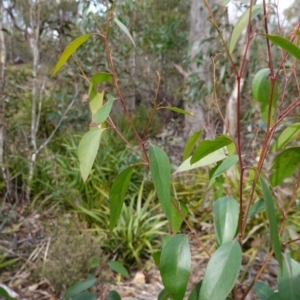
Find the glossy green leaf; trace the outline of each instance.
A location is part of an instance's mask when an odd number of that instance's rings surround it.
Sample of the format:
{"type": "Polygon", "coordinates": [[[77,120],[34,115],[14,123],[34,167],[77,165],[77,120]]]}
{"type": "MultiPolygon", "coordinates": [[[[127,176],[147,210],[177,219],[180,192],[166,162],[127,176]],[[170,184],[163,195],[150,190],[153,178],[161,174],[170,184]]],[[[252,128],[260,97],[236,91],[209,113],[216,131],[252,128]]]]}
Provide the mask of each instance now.
{"type": "Polygon", "coordinates": [[[109,292],[107,296],[107,300],[122,300],[121,297],[117,291],[113,290],[109,292]]]}
{"type": "Polygon", "coordinates": [[[266,34],[266,35],[272,42],[280,47],[284,50],[286,51],[297,59],[300,60],[300,48],[288,40],[280,36],[276,35],[274,35],[266,34]]]}
{"type": "Polygon", "coordinates": [[[89,273],[87,280],[86,280],[82,282],[74,282],[66,291],[63,297],[67,299],[71,298],[77,295],[93,286],[96,282],[97,281],[96,277],[90,274],[89,273]]]}
{"type": "Polygon", "coordinates": [[[129,276],[128,272],[124,266],[120,263],[116,261],[110,261],[108,264],[108,265],[111,270],[116,272],[122,275],[123,277],[128,278],[129,278],[129,276]]]}
{"type": "Polygon", "coordinates": [[[12,298],[4,288],[0,287],[0,297],[2,297],[6,300],[16,300],[16,298],[12,298]]]}
{"type": "Polygon", "coordinates": [[[218,177],[222,174],[228,170],[234,165],[238,162],[239,158],[238,155],[234,155],[230,157],[227,157],[218,167],[214,172],[211,177],[208,188],[209,187],[211,187],[214,183],[217,177],[218,177]]]}
{"type": "Polygon", "coordinates": [[[277,151],[282,149],[291,141],[300,137],[300,123],[294,123],[282,131],[278,138],[273,144],[271,148],[271,151],[277,151]]]}
{"type": "Polygon", "coordinates": [[[100,144],[100,142],[101,136],[105,129],[101,128],[95,128],[85,133],[80,142],[78,148],[78,155],[80,163],[80,170],[83,181],[86,181],[92,168],[95,159],[97,155],[100,144]]]}
{"type": "Polygon", "coordinates": [[[172,220],[171,224],[171,228],[173,232],[174,233],[178,232],[180,229],[183,222],[183,220],[180,214],[176,209],[176,208],[173,206],[176,205],[178,210],[180,210],[182,215],[186,218],[188,214],[188,210],[185,204],[183,203],[181,203],[175,200],[173,200],[173,201],[174,205],[171,206],[171,220],[172,220]]]}
{"type": "Polygon", "coordinates": [[[250,208],[248,215],[248,218],[252,218],[253,217],[257,214],[263,211],[264,209],[265,211],[265,206],[264,201],[263,199],[259,199],[258,201],[253,204],[250,208]]]}
{"type": "MultiPolygon", "coordinates": [[[[270,76],[270,71],[268,68],[264,68],[257,72],[253,79],[252,84],[252,88],[253,98],[260,103],[261,107],[261,115],[264,122],[267,123],[268,119],[269,107],[270,103],[271,93],[272,84],[270,76]]],[[[275,81],[272,97],[271,120],[273,123],[273,117],[275,110],[278,98],[278,85],[275,81]]]]}
{"type": "Polygon", "coordinates": [[[166,290],[172,294],[172,299],[177,300],[182,300],[185,294],[190,273],[191,265],[191,256],[188,236],[183,234],[178,234],[170,238],[165,245],[162,250],[160,264],[160,271],[163,283],[166,290]]]}
{"type": "Polygon", "coordinates": [[[233,240],[235,236],[238,224],[239,214],[239,207],[237,201],[231,197],[223,197],[215,201],[213,213],[214,213],[214,226],[217,242],[219,246],[233,240]]]}
{"type": "Polygon", "coordinates": [[[188,300],[198,300],[200,295],[200,292],[202,284],[202,279],[201,281],[196,284],[196,285],[192,290],[188,298],[188,300]]]}
{"type": "Polygon", "coordinates": [[[260,281],[256,281],[253,287],[253,289],[255,293],[260,300],[268,300],[270,296],[271,296],[275,293],[274,292],[271,287],[270,287],[266,284],[260,281]]]}
{"type": "Polygon", "coordinates": [[[110,218],[110,231],[111,233],[115,226],[116,225],[123,207],[124,199],[127,192],[130,181],[133,171],[133,167],[129,167],[121,172],[116,178],[111,188],[109,195],[110,218]]]}
{"type": "Polygon", "coordinates": [[[219,135],[221,136],[216,136],[215,140],[205,140],[200,143],[196,149],[193,155],[192,154],[191,163],[193,164],[197,162],[203,158],[217,150],[218,150],[232,143],[232,141],[229,136],[225,135],[219,135]]]}
{"type": "Polygon", "coordinates": [[[110,113],[115,99],[111,99],[113,100],[109,100],[93,115],[92,116],[92,122],[96,124],[100,124],[104,122],[106,120],[110,113]]]}
{"type": "Polygon", "coordinates": [[[118,26],[127,36],[130,40],[134,46],[135,47],[136,47],[135,43],[129,31],[125,25],[119,20],[115,17],[114,20],[115,22],[118,26]]]}
{"type": "MultiPolygon", "coordinates": [[[[240,17],[237,22],[232,33],[232,37],[231,37],[229,49],[230,53],[232,53],[236,44],[238,39],[244,30],[247,26],[249,21],[250,9],[249,7],[240,17]]],[[[260,3],[260,5],[253,5],[252,8],[251,16],[251,20],[255,18],[262,10],[262,6],[263,7],[260,3]]]]}
{"type": "Polygon", "coordinates": [[[300,264],[296,261],[290,258],[290,255],[284,255],[283,259],[283,263],[282,272],[278,274],[277,281],[278,279],[278,288],[279,294],[282,300],[296,300],[300,299],[300,264]]]}
{"type": "Polygon", "coordinates": [[[97,298],[95,294],[90,292],[84,292],[72,298],[72,300],[97,300],[97,298]]]}
{"type": "Polygon", "coordinates": [[[277,260],[281,269],[282,269],[282,258],[280,244],[278,233],[277,221],[275,208],[274,201],[272,194],[268,186],[262,176],[261,175],[260,180],[264,199],[265,203],[267,217],[269,221],[270,231],[270,236],[272,249],[273,249],[277,260]]]}
{"type": "Polygon", "coordinates": [[[238,241],[231,241],[220,246],[214,253],[208,263],[204,276],[201,289],[200,294],[199,300],[222,300],[226,298],[234,286],[238,277],[241,265],[242,257],[242,253],[241,248],[238,241]]]}
{"type": "Polygon", "coordinates": [[[174,173],[175,174],[177,173],[189,171],[194,169],[210,165],[226,158],[227,158],[226,152],[225,148],[222,148],[208,155],[202,159],[197,162],[193,164],[191,162],[191,157],[190,157],[183,162],[174,173]]]}
{"type": "Polygon", "coordinates": [[[98,91],[94,91],[93,88],[91,93],[90,94],[90,98],[89,96],[90,101],[89,103],[90,109],[93,115],[101,108],[103,104],[104,92],[99,93],[98,91]]]}
{"type": "Polygon", "coordinates": [[[175,107],[169,106],[165,106],[167,107],[163,107],[166,108],[168,110],[178,113],[189,116],[194,117],[195,117],[195,116],[188,112],[182,109],[175,107]]]}
{"type": "Polygon", "coordinates": [[[300,148],[296,147],[292,147],[294,148],[289,148],[283,151],[274,159],[272,167],[273,172],[270,176],[270,182],[273,186],[277,186],[281,184],[284,180],[285,179],[292,176],[295,172],[297,168],[300,164],[300,148]]]}
{"type": "Polygon", "coordinates": [[[151,173],[153,182],[160,202],[163,210],[166,216],[171,224],[171,206],[170,195],[171,173],[171,168],[168,156],[167,156],[163,150],[156,146],[151,145],[149,150],[150,168],[151,173]]]}
{"type": "Polygon", "coordinates": [[[91,34],[84,34],[73,41],[66,47],[59,59],[53,71],[51,76],[54,76],[66,62],[71,55],[86,41],[93,35],[91,34]]]}
{"type": "Polygon", "coordinates": [[[113,77],[111,73],[99,72],[101,73],[98,73],[92,76],[91,81],[92,84],[95,85],[100,84],[104,82],[113,82],[113,77]]]}
{"type": "Polygon", "coordinates": [[[200,137],[202,132],[200,131],[196,131],[194,134],[189,137],[184,150],[183,153],[183,161],[184,161],[189,157],[197,143],[200,137]]]}
{"type": "Polygon", "coordinates": [[[172,294],[170,293],[165,289],[163,289],[159,294],[157,298],[157,300],[169,300],[171,298],[172,294]]]}

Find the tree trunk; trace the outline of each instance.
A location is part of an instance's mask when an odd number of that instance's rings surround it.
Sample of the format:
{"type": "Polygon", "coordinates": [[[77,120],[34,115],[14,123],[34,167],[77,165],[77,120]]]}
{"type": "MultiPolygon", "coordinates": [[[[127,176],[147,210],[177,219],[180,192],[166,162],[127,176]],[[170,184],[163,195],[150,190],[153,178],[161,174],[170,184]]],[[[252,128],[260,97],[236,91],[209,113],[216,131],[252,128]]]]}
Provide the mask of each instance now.
{"type": "MultiPolygon", "coordinates": [[[[212,82],[211,77],[211,67],[210,69],[211,61],[208,51],[210,44],[204,40],[210,37],[211,26],[212,26],[208,20],[209,14],[207,9],[205,6],[204,1],[192,0],[190,11],[190,31],[189,35],[190,49],[189,54],[191,63],[188,70],[189,80],[187,95],[187,99],[185,99],[185,109],[194,115],[194,118],[186,117],[185,122],[185,132],[189,137],[193,132],[205,129],[205,109],[208,104],[208,98],[206,90],[212,82]],[[199,64],[197,57],[201,57],[201,63],[199,64]]],[[[208,1],[211,6],[215,4],[215,0],[208,1]]]]}

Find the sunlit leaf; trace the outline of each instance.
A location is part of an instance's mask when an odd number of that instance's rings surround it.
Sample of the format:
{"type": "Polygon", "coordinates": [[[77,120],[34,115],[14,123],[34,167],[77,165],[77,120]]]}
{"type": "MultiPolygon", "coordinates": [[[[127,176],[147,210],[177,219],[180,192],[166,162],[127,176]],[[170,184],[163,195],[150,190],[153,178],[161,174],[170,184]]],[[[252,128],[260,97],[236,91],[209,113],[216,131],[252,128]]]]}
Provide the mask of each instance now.
{"type": "Polygon", "coordinates": [[[220,246],[214,253],[208,263],[204,276],[202,284],[200,291],[200,295],[199,300],[226,299],[226,298],[234,286],[238,277],[241,265],[242,257],[242,253],[240,245],[237,241],[231,241],[220,246]]]}
{"type": "Polygon", "coordinates": [[[292,259],[291,259],[289,255],[285,255],[283,258],[283,265],[282,272],[278,274],[277,281],[278,279],[278,288],[279,294],[282,300],[296,300],[300,299],[300,264],[296,261],[292,259]]]}
{"type": "Polygon", "coordinates": [[[94,161],[97,155],[100,144],[101,136],[105,129],[101,128],[95,128],[85,133],[80,142],[78,148],[78,155],[80,163],[80,170],[83,181],[86,181],[88,177],[94,163],[94,161]]]}
{"type": "Polygon", "coordinates": [[[191,256],[188,236],[183,234],[178,234],[171,237],[165,245],[162,250],[160,264],[160,271],[163,283],[166,290],[172,294],[172,299],[177,300],[182,300],[184,296],[187,286],[188,280],[190,275],[191,261],[191,256]]]}
{"type": "Polygon", "coordinates": [[[273,144],[271,148],[272,151],[277,151],[283,149],[288,143],[297,138],[300,138],[300,123],[294,123],[283,130],[277,139],[273,144]]]}
{"type": "Polygon", "coordinates": [[[130,181],[133,171],[133,167],[129,167],[121,172],[115,179],[115,180],[111,188],[109,195],[110,217],[110,231],[111,233],[117,223],[119,217],[123,206],[124,200],[130,181]]]}
{"type": "Polygon", "coordinates": [[[163,210],[170,223],[171,221],[171,206],[170,195],[171,173],[171,168],[168,156],[167,156],[163,150],[156,146],[151,145],[149,150],[150,168],[151,173],[153,182],[160,202],[163,210]]]}
{"type": "Polygon", "coordinates": [[[281,184],[286,178],[290,177],[295,173],[296,169],[300,164],[300,148],[296,147],[292,147],[294,148],[289,148],[281,152],[274,160],[272,167],[273,172],[270,176],[270,182],[273,186],[277,186],[281,184]]]}
{"type": "Polygon", "coordinates": [[[263,195],[265,203],[267,217],[269,221],[271,245],[274,252],[277,260],[281,269],[282,269],[282,258],[280,244],[278,233],[277,221],[275,208],[274,201],[272,194],[268,186],[265,181],[261,176],[260,179],[263,195]]]}
{"type": "Polygon", "coordinates": [[[270,296],[274,294],[274,292],[271,287],[270,287],[266,284],[260,281],[256,281],[253,287],[253,289],[255,293],[259,298],[261,300],[268,300],[270,296]]]}
{"type": "MultiPolygon", "coordinates": [[[[249,21],[250,9],[249,7],[239,18],[235,25],[230,42],[229,50],[231,54],[232,53],[236,44],[238,39],[244,30],[247,26],[249,21]]],[[[252,6],[251,19],[250,21],[256,17],[261,11],[263,6],[260,4],[258,5],[254,5],[252,6]]]]}
{"type": "Polygon", "coordinates": [[[213,140],[205,140],[200,143],[192,156],[191,161],[192,164],[197,162],[203,158],[217,150],[218,150],[232,143],[232,141],[229,136],[225,135],[215,136],[217,137],[213,140]]]}
{"type": "Polygon", "coordinates": [[[288,40],[280,36],[276,35],[274,35],[266,34],[266,35],[272,42],[280,47],[286,51],[297,59],[300,60],[300,48],[288,40]]]}
{"type": "MultiPolygon", "coordinates": [[[[253,98],[260,103],[261,107],[261,115],[264,122],[267,123],[268,121],[268,117],[270,102],[272,88],[272,84],[270,76],[270,71],[268,68],[264,68],[257,72],[253,79],[252,84],[252,88],[253,98]]],[[[275,81],[272,96],[271,120],[272,121],[274,121],[273,118],[278,98],[278,85],[275,81]]]]}
{"type": "Polygon", "coordinates": [[[90,109],[92,113],[93,116],[102,106],[103,105],[104,91],[100,93],[92,87],[89,98],[90,99],[89,106],[90,104],[90,109]]]}
{"type": "Polygon", "coordinates": [[[109,268],[114,271],[122,275],[123,277],[128,278],[129,278],[129,276],[128,272],[124,266],[120,263],[116,261],[110,261],[108,264],[109,268]]]}
{"type": "Polygon", "coordinates": [[[183,161],[184,161],[189,157],[197,143],[200,137],[202,132],[200,131],[198,131],[189,137],[184,150],[183,153],[183,161]]]}
{"type": "Polygon", "coordinates": [[[239,158],[238,155],[233,155],[235,156],[228,157],[222,162],[214,172],[211,177],[208,188],[209,187],[211,187],[214,183],[217,177],[218,177],[222,174],[228,170],[234,165],[238,162],[239,158]]]}
{"type": "Polygon", "coordinates": [[[222,197],[215,201],[213,213],[214,213],[214,227],[217,241],[218,245],[224,244],[232,240],[235,236],[237,228],[239,216],[239,207],[237,201],[231,197],[222,197]]]}
{"type": "Polygon", "coordinates": [[[172,111],[185,115],[193,117],[195,117],[195,116],[188,112],[182,109],[175,107],[169,106],[165,106],[167,107],[163,107],[166,108],[168,110],[172,111]]]}
{"type": "Polygon", "coordinates": [[[175,174],[177,173],[189,171],[194,169],[210,165],[226,158],[227,158],[226,152],[225,148],[222,148],[204,157],[204,158],[193,164],[191,162],[191,157],[190,157],[183,162],[174,173],[175,174]]]}
{"type": "Polygon", "coordinates": [[[63,297],[67,299],[71,298],[77,295],[93,286],[96,282],[97,281],[96,277],[90,274],[89,273],[87,280],[80,282],[78,281],[73,283],[66,291],[63,297]]]}
{"type": "Polygon", "coordinates": [[[109,100],[93,115],[92,116],[92,122],[96,124],[100,124],[104,122],[106,120],[110,113],[115,99],[111,100],[109,100]]]}
{"type": "Polygon", "coordinates": [[[98,73],[92,76],[91,81],[91,83],[95,85],[100,84],[104,82],[113,82],[113,77],[111,73],[99,72],[101,73],[98,73]]]}
{"type": "Polygon", "coordinates": [[[136,47],[135,43],[129,31],[125,25],[119,20],[115,17],[114,20],[115,22],[118,26],[127,36],[130,40],[134,46],[135,47],[136,47]]]}
{"type": "Polygon", "coordinates": [[[53,71],[51,76],[54,76],[66,62],[71,55],[87,40],[93,35],[91,34],[84,34],[70,43],[65,49],[59,59],[53,71]]]}

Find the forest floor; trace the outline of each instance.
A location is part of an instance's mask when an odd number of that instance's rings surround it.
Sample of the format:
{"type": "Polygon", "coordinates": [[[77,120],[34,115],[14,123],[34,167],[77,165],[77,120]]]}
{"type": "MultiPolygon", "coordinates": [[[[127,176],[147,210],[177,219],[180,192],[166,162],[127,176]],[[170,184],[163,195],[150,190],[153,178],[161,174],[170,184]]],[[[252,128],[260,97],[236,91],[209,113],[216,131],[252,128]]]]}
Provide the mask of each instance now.
{"type": "MultiPolygon", "coordinates": [[[[0,214],[3,218],[0,224],[0,257],[5,257],[5,261],[11,262],[0,275],[0,283],[4,285],[13,291],[18,295],[18,299],[27,300],[57,300],[61,299],[61,295],[55,292],[50,282],[45,278],[33,276],[39,261],[43,261],[47,259],[47,254],[51,245],[51,237],[47,235],[45,228],[45,220],[49,215],[53,216],[52,212],[45,212],[41,214],[31,211],[29,212],[22,208],[17,208],[7,205],[1,207],[0,214]]],[[[153,262],[148,262],[148,267],[130,272],[131,280],[121,280],[116,276],[110,278],[110,282],[114,281],[117,283],[111,284],[99,284],[94,287],[94,291],[99,300],[104,300],[108,291],[115,290],[119,292],[123,300],[155,300],[163,287],[159,272],[153,262]]],[[[257,247],[253,247],[248,251],[244,252],[241,273],[242,281],[236,291],[236,300],[240,296],[254,277],[257,271],[262,264],[266,254],[257,247]]],[[[192,256],[192,271],[188,286],[188,292],[203,278],[205,267],[208,261],[208,257],[205,253],[199,246],[196,239],[191,235],[190,243],[192,256]]],[[[259,279],[276,289],[277,264],[275,260],[271,260],[266,269],[259,279]]],[[[212,228],[208,227],[196,233],[209,250],[213,251],[215,245],[212,236],[212,228]]],[[[257,299],[254,294],[248,294],[247,300],[257,299]]],[[[60,276],[59,272],[64,272],[64,270],[60,270],[56,276],[60,276]]]]}

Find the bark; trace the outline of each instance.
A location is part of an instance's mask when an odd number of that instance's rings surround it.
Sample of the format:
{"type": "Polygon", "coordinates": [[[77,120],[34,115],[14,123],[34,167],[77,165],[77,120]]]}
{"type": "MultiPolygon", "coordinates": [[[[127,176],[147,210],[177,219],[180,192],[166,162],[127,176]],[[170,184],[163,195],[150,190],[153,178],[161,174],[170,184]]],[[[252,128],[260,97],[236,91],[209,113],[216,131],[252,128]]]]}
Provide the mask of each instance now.
{"type": "MultiPolygon", "coordinates": [[[[209,42],[204,42],[204,40],[210,37],[211,24],[208,20],[209,14],[207,9],[204,4],[204,1],[192,0],[190,11],[190,32],[189,34],[190,50],[189,54],[191,61],[188,72],[189,75],[197,76],[198,81],[204,83],[202,90],[211,82],[211,67],[210,69],[211,61],[208,53],[209,47],[209,42]],[[202,63],[198,64],[195,60],[195,58],[201,51],[202,63]]],[[[205,111],[204,109],[207,105],[208,101],[207,97],[200,96],[204,93],[200,91],[196,96],[191,96],[191,91],[190,88],[187,92],[189,98],[185,100],[185,110],[189,111],[195,116],[194,118],[186,117],[185,122],[185,132],[189,137],[193,132],[205,129],[205,111]]],[[[215,3],[215,0],[208,1],[212,7],[215,3]]]]}

